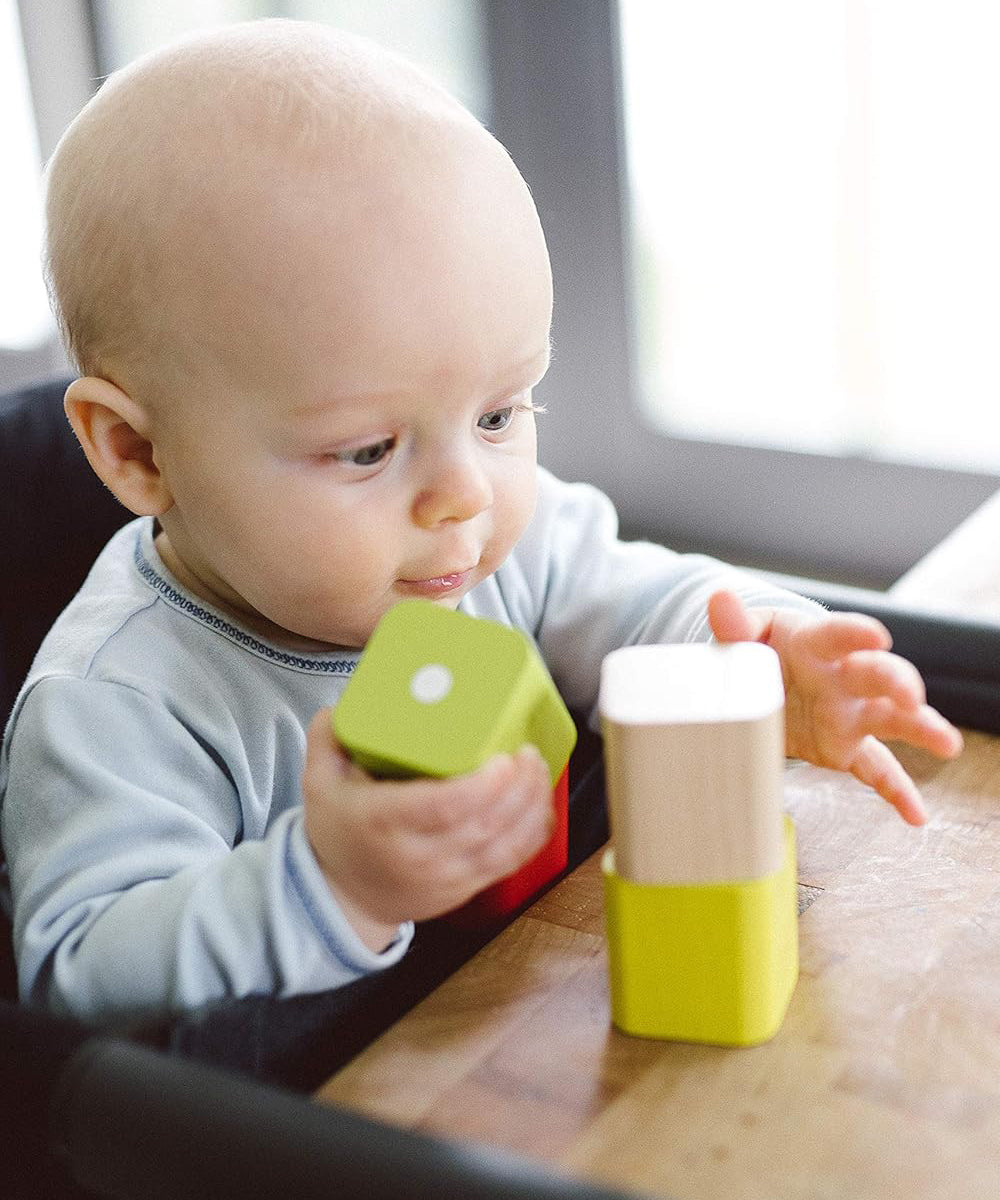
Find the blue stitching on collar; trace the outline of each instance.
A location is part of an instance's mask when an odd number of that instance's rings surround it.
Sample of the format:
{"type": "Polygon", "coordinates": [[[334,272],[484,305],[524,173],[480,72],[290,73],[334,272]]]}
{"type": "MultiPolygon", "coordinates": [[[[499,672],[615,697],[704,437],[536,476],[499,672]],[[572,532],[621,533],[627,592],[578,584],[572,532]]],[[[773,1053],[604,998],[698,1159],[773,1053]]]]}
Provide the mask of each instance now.
{"type": "Polygon", "coordinates": [[[262,642],[186,597],[161,576],[145,557],[142,550],[141,539],[137,537],[134,552],[134,561],[140,575],[172,605],[253,652],[279,664],[321,674],[348,675],[353,673],[357,662],[350,659],[329,659],[309,658],[284,652],[262,642]]]}

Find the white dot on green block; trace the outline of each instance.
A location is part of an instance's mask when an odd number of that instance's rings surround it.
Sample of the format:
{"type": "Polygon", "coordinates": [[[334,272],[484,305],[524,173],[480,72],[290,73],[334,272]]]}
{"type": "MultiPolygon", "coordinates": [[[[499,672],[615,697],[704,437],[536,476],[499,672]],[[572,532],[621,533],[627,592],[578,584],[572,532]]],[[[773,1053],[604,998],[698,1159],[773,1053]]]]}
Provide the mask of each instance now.
{"type": "Polygon", "coordinates": [[[453,685],[453,677],[451,671],[443,664],[428,664],[416,670],[410,681],[410,692],[414,699],[423,704],[432,704],[440,702],[450,693],[453,685]]]}

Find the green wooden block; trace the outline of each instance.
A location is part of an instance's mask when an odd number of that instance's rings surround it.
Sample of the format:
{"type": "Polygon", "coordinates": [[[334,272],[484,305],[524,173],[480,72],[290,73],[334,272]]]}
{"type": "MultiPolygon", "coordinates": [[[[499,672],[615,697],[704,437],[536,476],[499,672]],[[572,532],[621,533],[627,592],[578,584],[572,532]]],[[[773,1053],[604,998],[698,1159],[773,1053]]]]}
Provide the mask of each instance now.
{"type": "Polygon", "coordinates": [[[420,776],[446,777],[474,771],[496,753],[514,753],[527,742],[536,745],[548,764],[553,787],[562,774],[577,738],[574,723],[533,643],[524,634],[493,621],[468,616],[421,599],[400,602],[381,618],[331,719],[335,736],[357,763],[374,775],[402,778],[420,776]]]}

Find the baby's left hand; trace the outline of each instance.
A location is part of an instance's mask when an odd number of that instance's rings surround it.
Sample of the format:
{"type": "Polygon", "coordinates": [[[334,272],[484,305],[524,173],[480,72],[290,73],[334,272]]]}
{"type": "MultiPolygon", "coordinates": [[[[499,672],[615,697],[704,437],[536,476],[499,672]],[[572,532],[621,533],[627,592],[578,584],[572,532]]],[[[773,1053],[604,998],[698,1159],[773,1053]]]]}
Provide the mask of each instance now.
{"type": "Polygon", "coordinates": [[[858,614],[809,615],[782,609],[748,609],[736,593],[721,590],[711,597],[708,608],[711,628],[718,642],[757,641],[773,647],[781,662],[786,694],[786,754],[821,766],[847,771],[882,795],[909,824],[921,825],[928,819],[918,788],[882,739],[903,741],[946,759],[959,754],[963,744],[961,733],[926,702],[924,683],[914,665],[889,652],[892,637],[880,621],[858,614]]]}

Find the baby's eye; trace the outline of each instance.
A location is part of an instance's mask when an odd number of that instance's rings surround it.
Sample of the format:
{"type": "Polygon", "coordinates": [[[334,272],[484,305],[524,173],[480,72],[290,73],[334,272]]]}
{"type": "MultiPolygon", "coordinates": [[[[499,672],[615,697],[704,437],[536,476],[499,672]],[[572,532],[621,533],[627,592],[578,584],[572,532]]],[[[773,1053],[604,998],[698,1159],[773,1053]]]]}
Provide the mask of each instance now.
{"type": "Polygon", "coordinates": [[[478,427],[488,432],[501,432],[507,428],[513,418],[514,406],[507,406],[485,414],[478,420],[478,427]]]}
{"type": "Polygon", "coordinates": [[[345,451],[334,455],[337,460],[362,467],[367,467],[375,465],[382,461],[394,448],[396,439],[392,436],[357,449],[345,451]]]}

